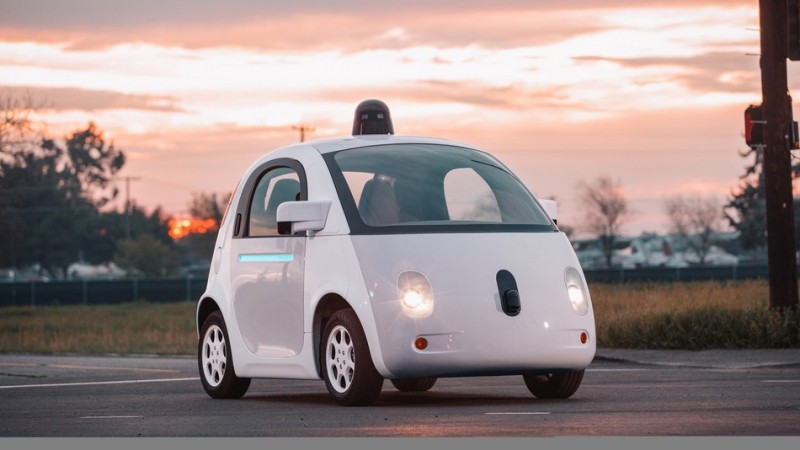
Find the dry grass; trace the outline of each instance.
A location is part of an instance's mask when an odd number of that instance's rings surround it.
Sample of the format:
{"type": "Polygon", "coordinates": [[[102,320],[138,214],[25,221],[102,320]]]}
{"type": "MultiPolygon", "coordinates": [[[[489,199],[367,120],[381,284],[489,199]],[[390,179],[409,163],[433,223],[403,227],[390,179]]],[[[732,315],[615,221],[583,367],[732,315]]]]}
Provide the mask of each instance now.
{"type": "MultiPolygon", "coordinates": [[[[660,283],[614,285],[594,284],[590,286],[596,318],[598,346],[616,348],[689,349],[695,350],[711,348],[777,348],[800,347],[800,309],[779,313],[768,309],[768,287],[766,281],[730,282],[660,283]]],[[[119,305],[24,307],[4,308],[0,310],[0,352],[156,354],[194,354],[196,350],[196,334],[194,322],[195,302],[155,303],[138,302],[119,305]]]]}
{"type": "Polygon", "coordinates": [[[195,302],[152,304],[144,302],[136,302],[117,305],[25,307],[3,308],[0,313],[0,352],[71,353],[166,354],[194,354],[197,340],[194,322],[195,302]]]}
{"type": "Polygon", "coordinates": [[[666,349],[750,348],[773,348],[800,347],[800,315],[797,309],[781,313],[768,309],[769,294],[767,281],[720,282],[664,283],[614,285],[595,284],[590,286],[596,317],[598,345],[604,347],[666,349]]]}

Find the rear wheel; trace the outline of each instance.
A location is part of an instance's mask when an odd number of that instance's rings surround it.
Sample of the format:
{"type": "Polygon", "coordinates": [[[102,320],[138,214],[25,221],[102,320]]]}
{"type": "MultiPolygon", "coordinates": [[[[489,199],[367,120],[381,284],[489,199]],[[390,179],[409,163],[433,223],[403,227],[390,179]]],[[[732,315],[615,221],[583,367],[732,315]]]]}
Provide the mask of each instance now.
{"type": "Polygon", "coordinates": [[[211,398],[240,398],[245,394],[249,387],[251,379],[236,377],[232,361],[227,330],[222,315],[218,310],[209,315],[203,324],[200,335],[201,336],[198,347],[198,363],[202,385],[211,398]]]}
{"type": "Polygon", "coordinates": [[[338,404],[348,406],[364,406],[373,403],[379,396],[383,383],[383,377],[378,373],[373,364],[363,329],[354,311],[348,309],[336,312],[326,324],[321,343],[320,362],[322,369],[322,374],[329,392],[338,404]]]}
{"type": "Polygon", "coordinates": [[[580,385],[585,372],[583,369],[579,371],[544,374],[522,375],[525,383],[531,393],[536,397],[542,399],[568,398],[576,392],[580,385]]]}
{"type": "Polygon", "coordinates": [[[434,386],[437,381],[437,377],[425,377],[427,378],[405,379],[394,379],[390,381],[396,389],[402,392],[422,392],[430,390],[434,386]]]}

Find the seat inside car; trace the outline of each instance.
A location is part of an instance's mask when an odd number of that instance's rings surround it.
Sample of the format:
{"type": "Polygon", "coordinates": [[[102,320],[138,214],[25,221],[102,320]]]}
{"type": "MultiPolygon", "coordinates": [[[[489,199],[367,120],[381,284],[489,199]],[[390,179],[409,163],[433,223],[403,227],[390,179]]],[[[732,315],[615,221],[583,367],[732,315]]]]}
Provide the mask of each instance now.
{"type": "Polygon", "coordinates": [[[393,187],[388,181],[378,178],[373,178],[365,184],[359,203],[359,212],[363,221],[368,225],[375,226],[393,225],[399,223],[399,208],[393,187]]]}

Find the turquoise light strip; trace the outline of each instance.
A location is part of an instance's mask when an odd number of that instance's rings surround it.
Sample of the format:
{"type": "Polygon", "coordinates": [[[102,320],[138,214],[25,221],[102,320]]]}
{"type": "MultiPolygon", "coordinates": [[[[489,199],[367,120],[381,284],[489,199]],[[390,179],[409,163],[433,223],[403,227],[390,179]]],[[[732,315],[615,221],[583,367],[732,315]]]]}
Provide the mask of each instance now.
{"type": "Polygon", "coordinates": [[[238,257],[238,261],[243,263],[260,262],[293,262],[293,254],[240,254],[238,257]]]}

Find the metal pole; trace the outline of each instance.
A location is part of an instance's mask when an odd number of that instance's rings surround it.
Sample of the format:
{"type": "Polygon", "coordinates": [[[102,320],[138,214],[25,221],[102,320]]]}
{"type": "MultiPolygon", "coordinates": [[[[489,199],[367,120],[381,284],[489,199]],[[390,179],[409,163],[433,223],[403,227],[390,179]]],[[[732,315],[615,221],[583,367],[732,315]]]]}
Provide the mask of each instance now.
{"type": "Polygon", "coordinates": [[[301,131],[300,132],[300,141],[301,143],[305,141],[305,138],[306,132],[311,132],[315,131],[315,128],[305,125],[298,125],[292,127],[293,129],[301,131]]]}

